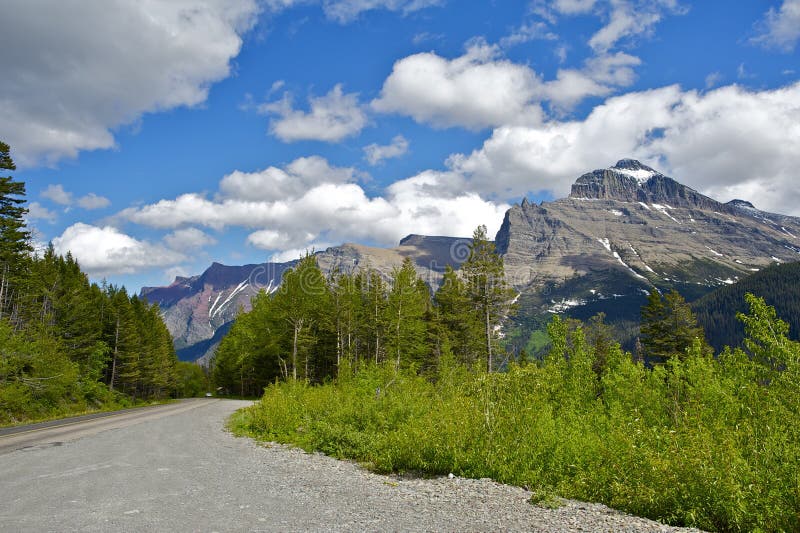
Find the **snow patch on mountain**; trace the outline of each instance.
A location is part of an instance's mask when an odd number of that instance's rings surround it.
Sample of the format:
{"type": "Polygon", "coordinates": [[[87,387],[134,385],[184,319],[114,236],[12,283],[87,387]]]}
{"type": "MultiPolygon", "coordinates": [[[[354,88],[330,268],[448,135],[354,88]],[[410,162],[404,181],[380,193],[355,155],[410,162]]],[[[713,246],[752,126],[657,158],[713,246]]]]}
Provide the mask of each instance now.
{"type": "Polygon", "coordinates": [[[657,174],[654,170],[638,169],[634,170],[621,168],[612,168],[608,170],[610,170],[633,178],[641,185],[645,183],[652,177],[657,174]]]}

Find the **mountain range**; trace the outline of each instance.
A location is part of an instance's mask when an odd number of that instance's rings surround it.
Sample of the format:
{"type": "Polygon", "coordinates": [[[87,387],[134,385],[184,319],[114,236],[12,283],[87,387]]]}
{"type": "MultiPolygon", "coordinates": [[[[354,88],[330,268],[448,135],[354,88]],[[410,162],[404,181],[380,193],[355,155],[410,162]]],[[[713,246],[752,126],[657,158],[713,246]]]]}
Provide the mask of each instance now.
{"type": "MultiPolygon", "coordinates": [[[[656,286],[659,290],[676,289],[690,301],[718,287],[731,284],[770,265],[800,260],[800,218],[761,211],[748,201],[719,202],[635,160],[623,158],[610,168],[595,170],[577,178],[567,198],[536,204],[525,199],[508,209],[495,239],[497,251],[504,257],[507,279],[520,292],[520,312],[513,329],[513,343],[530,349],[530,337],[553,312],[585,319],[602,310],[613,322],[635,322],[646,293],[656,286]]],[[[178,278],[168,287],[143,287],[141,296],[159,305],[182,359],[207,361],[239,309],[249,309],[250,298],[260,290],[275,291],[285,270],[295,262],[229,266],[215,263],[200,276],[178,278]]],[[[456,237],[409,235],[396,247],[387,249],[347,243],[315,254],[323,271],[372,267],[386,276],[407,257],[411,257],[421,277],[435,289],[447,263],[457,268],[467,257],[470,240],[456,237]]]]}

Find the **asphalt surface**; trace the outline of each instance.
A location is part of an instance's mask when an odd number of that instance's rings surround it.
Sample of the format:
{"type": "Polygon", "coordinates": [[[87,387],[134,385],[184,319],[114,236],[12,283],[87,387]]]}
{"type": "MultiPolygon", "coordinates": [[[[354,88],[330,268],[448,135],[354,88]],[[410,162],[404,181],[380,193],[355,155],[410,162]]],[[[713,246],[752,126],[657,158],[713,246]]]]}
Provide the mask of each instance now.
{"type": "MultiPolygon", "coordinates": [[[[153,409],[158,409],[162,405],[148,405],[150,406],[137,407],[114,411],[109,411],[99,412],[76,416],[63,418],[30,424],[20,425],[16,426],[0,427],[0,437],[21,433],[25,433],[45,429],[58,427],[96,419],[124,415],[131,413],[136,413],[153,409]]],[[[196,400],[179,400],[180,403],[196,400]]]]}
{"type": "Polygon", "coordinates": [[[545,509],[529,504],[530,493],[520,488],[501,485],[488,480],[474,480],[449,477],[434,479],[407,479],[375,475],[354,464],[277,445],[262,446],[249,439],[233,437],[223,429],[227,415],[251,402],[210,399],[201,399],[0,437],[0,532],[91,531],[130,532],[243,531],[673,531],[663,525],[622,514],[601,505],[569,501],[557,509],[545,509]]]}

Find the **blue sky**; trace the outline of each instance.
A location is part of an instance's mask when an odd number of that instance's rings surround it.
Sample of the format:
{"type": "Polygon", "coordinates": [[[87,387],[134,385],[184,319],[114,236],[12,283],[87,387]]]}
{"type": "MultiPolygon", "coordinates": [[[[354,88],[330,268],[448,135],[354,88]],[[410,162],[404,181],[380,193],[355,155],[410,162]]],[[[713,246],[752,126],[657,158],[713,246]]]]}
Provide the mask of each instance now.
{"type": "Polygon", "coordinates": [[[800,163],[800,1],[574,0],[487,1],[427,0],[173,0],[86,2],[64,6],[64,2],[10,0],[0,21],[4,82],[0,86],[0,139],[10,144],[19,168],[14,176],[27,182],[31,224],[40,243],[52,241],[60,252],[71,250],[91,277],[138,287],[167,284],[176,276],[201,273],[212,261],[237,264],[296,258],[303,250],[350,242],[390,246],[409,233],[468,236],[479,223],[496,232],[509,205],[525,196],[537,201],[563,197],[580,173],[609,166],[622,157],[635,157],[722,201],[742,196],[765,210],[800,215],[800,189],[796,185],[800,163]]]}

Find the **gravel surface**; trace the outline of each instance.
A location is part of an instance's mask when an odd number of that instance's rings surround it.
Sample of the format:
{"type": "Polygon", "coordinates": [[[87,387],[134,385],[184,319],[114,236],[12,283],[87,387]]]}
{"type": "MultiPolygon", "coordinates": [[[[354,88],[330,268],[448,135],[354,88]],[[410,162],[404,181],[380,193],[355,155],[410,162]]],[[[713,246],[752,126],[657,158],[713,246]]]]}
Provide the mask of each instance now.
{"type": "Polygon", "coordinates": [[[375,475],[354,464],[277,445],[259,445],[249,439],[233,437],[222,429],[226,417],[247,402],[214,401],[171,415],[58,442],[45,442],[0,456],[0,531],[503,531],[681,531],[650,521],[625,515],[601,505],[569,501],[557,509],[548,509],[529,504],[530,492],[484,480],[456,478],[412,479],[375,475]]]}

